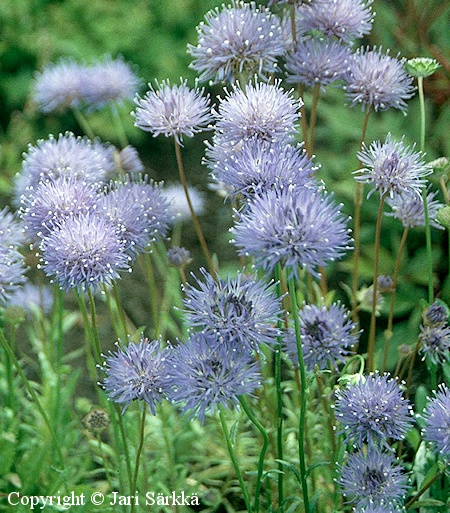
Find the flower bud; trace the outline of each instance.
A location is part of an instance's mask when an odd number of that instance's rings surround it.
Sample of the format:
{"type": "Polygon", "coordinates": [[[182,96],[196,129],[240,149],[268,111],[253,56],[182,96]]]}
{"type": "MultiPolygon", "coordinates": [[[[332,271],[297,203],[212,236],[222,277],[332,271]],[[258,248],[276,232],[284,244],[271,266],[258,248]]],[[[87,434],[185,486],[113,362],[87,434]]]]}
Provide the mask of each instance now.
{"type": "Polygon", "coordinates": [[[410,76],[417,77],[422,77],[422,78],[430,76],[441,66],[435,59],[418,57],[408,60],[405,64],[405,69],[410,76]]]}

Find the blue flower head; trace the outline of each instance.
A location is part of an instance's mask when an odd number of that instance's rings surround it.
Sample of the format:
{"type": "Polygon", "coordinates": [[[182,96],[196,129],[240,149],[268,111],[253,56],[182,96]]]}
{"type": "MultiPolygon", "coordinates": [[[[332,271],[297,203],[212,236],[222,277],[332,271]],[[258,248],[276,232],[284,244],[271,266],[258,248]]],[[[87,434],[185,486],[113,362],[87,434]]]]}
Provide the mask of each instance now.
{"type": "Polygon", "coordinates": [[[49,276],[64,289],[70,289],[75,288],[86,291],[91,287],[94,291],[99,284],[109,284],[119,277],[120,271],[129,271],[129,257],[126,253],[124,242],[113,223],[104,216],[94,213],[88,213],[69,217],[54,228],[49,235],[44,238],[40,246],[42,252],[40,265],[49,276]]]}
{"type": "Polygon", "coordinates": [[[318,188],[314,181],[314,175],[319,166],[315,166],[301,145],[294,146],[279,142],[270,143],[258,138],[254,138],[244,141],[239,145],[210,145],[206,153],[209,159],[207,162],[212,171],[213,178],[225,185],[232,195],[241,195],[245,198],[250,199],[275,187],[280,188],[292,186],[309,187],[318,188]]]}
{"type": "Polygon", "coordinates": [[[388,441],[399,440],[403,439],[413,422],[409,402],[403,395],[397,381],[387,375],[372,374],[366,377],[342,390],[337,391],[336,416],[343,426],[342,432],[346,435],[347,440],[355,441],[360,448],[366,441],[370,446],[383,445],[387,446],[388,441]]]}
{"type": "Polygon", "coordinates": [[[450,326],[445,323],[437,325],[431,325],[421,326],[419,337],[421,344],[420,351],[424,359],[427,359],[434,364],[444,364],[449,361],[450,353],[450,326]]]}
{"type": "Polygon", "coordinates": [[[26,279],[24,275],[26,270],[25,260],[22,254],[13,246],[7,245],[9,246],[0,245],[0,306],[4,306],[15,292],[25,283],[26,279]]]}
{"type": "Polygon", "coordinates": [[[359,48],[350,61],[348,70],[345,77],[345,84],[346,97],[352,107],[360,103],[363,110],[372,108],[376,111],[383,111],[393,107],[405,112],[407,106],[406,101],[413,96],[414,90],[411,78],[404,69],[404,59],[392,57],[388,53],[382,53],[382,49],[372,48],[359,48]]]}
{"type": "Polygon", "coordinates": [[[260,386],[260,378],[259,365],[247,355],[234,351],[228,346],[217,342],[218,335],[213,333],[201,333],[193,333],[185,344],[181,343],[172,349],[168,364],[168,382],[171,389],[169,396],[172,402],[181,403],[183,413],[190,412],[190,417],[196,417],[203,423],[207,412],[213,413],[220,406],[227,408],[238,405],[240,395],[253,393],[256,388],[260,386]]]}
{"type": "Polygon", "coordinates": [[[450,461],[450,389],[444,384],[440,384],[434,395],[429,401],[423,413],[425,424],[423,431],[424,439],[432,444],[434,450],[447,461],[450,461]]]}
{"type": "Polygon", "coordinates": [[[221,144],[239,145],[243,141],[256,138],[268,142],[289,142],[296,132],[296,125],[300,117],[299,109],[301,105],[301,100],[295,100],[291,93],[282,89],[279,82],[268,84],[256,81],[255,83],[247,83],[244,88],[234,85],[224,98],[220,98],[218,110],[212,110],[216,121],[215,128],[216,136],[221,144]]]}
{"type": "Polygon", "coordinates": [[[274,344],[279,333],[276,327],[277,316],[281,313],[281,305],[279,300],[267,284],[259,280],[254,276],[239,274],[233,278],[229,276],[224,280],[214,278],[203,269],[203,280],[197,280],[197,287],[188,284],[185,290],[186,296],[183,302],[188,325],[216,335],[215,342],[222,344],[227,344],[235,350],[249,353],[253,351],[260,352],[260,344],[274,344]]]}
{"type": "Polygon", "coordinates": [[[191,138],[197,133],[203,131],[211,120],[209,96],[204,96],[204,89],[188,88],[186,80],[181,80],[180,84],[171,85],[169,80],[156,83],[156,90],[150,83],[148,92],[141,99],[138,95],[135,100],[137,107],[133,114],[135,118],[135,126],[151,133],[156,137],[161,134],[167,137],[173,137],[180,144],[185,136],[191,138]]]}
{"type": "Polygon", "coordinates": [[[253,257],[255,266],[263,268],[270,273],[279,262],[287,267],[291,275],[298,276],[299,270],[304,269],[315,275],[317,266],[324,266],[329,262],[341,257],[345,250],[349,249],[350,239],[346,218],[340,212],[339,205],[335,204],[331,195],[307,188],[292,187],[279,190],[271,190],[253,200],[245,212],[237,213],[239,220],[231,230],[234,236],[234,243],[239,249],[239,254],[253,257]]]}
{"type": "Polygon", "coordinates": [[[424,162],[422,153],[415,151],[414,146],[406,146],[402,138],[399,142],[394,140],[389,132],[384,143],[373,141],[369,147],[364,144],[362,149],[358,154],[361,164],[366,167],[354,172],[356,181],[372,184],[373,188],[368,195],[377,190],[382,195],[387,195],[392,198],[400,194],[414,194],[420,196],[422,190],[425,183],[424,177],[432,173],[432,168],[424,162]]]}
{"type": "MultiPolygon", "coordinates": [[[[316,368],[323,369],[334,367],[345,360],[345,356],[350,353],[349,348],[358,342],[359,333],[355,332],[355,325],[349,318],[349,314],[341,303],[333,303],[329,307],[316,305],[304,305],[299,314],[304,362],[308,370],[312,371],[316,368]]],[[[294,335],[289,332],[285,339],[286,350],[296,366],[298,360],[297,347],[294,335]]]]}
{"type": "MultiPolygon", "coordinates": [[[[405,228],[413,228],[425,225],[424,203],[422,197],[417,194],[397,194],[392,198],[387,198],[387,202],[393,211],[385,214],[400,220],[405,228]]],[[[437,192],[429,192],[427,195],[427,201],[429,220],[431,225],[435,228],[440,229],[445,229],[439,223],[435,221],[439,208],[445,206],[435,199],[437,192]]]]}
{"type": "Polygon", "coordinates": [[[363,1],[359,0],[315,0],[311,2],[302,2],[297,8],[297,27],[299,34],[303,35],[312,31],[319,31],[328,37],[336,37],[347,43],[352,43],[355,38],[360,38],[371,32],[374,16],[374,14],[371,9],[372,0],[363,1]]]}
{"type": "Polygon", "coordinates": [[[130,341],[126,347],[120,348],[114,353],[110,352],[105,361],[103,368],[107,375],[102,384],[108,398],[112,401],[121,405],[126,409],[132,401],[144,401],[149,407],[154,416],[156,405],[166,397],[167,387],[166,381],[167,373],[167,350],[161,349],[159,341],[150,341],[142,335],[140,341],[136,343],[130,341]]]}
{"type": "MultiPolygon", "coordinates": [[[[408,476],[403,473],[402,467],[396,465],[396,457],[391,453],[386,453],[375,447],[369,446],[365,449],[349,455],[341,470],[341,475],[338,481],[341,487],[343,494],[359,508],[369,508],[373,505],[386,508],[399,507],[408,489],[408,476]]],[[[382,511],[396,511],[388,509],[382,511]]]]}
{"type": "Polygon", "coordinates": [[[200,81],[221,82],[233,82],[243,74],[250,77],[256,74],[263,78],[277,70],[277,58],[284,54],[284,49],[279,19],[266,8],[253,2],[247,3],[238,0],[234,0],[232,4],[211,10],[205,16],[205,21],[197,26],[198,42],[196,46],[188,45],[188,51],[193,56],[192,68],[200,73],[199,77],[200,81]]]}

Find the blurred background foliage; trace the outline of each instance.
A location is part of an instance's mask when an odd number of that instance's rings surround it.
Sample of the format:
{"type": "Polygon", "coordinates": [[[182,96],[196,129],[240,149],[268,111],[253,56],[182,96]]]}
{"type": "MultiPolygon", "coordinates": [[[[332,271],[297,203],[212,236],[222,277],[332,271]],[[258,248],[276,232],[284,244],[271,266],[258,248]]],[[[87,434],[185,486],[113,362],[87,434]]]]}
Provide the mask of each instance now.
{"type": "MultiPolygon", "coordinates": [[[[107,54],[113,56],[122,55],[126,61],[134,64],[142,82],[141,95],[146,91],[146,83],[166,79],[177,82],[181,75],[193,85],[196,74],[189,68],[190,58],[186,51],[186,43],[197,44],[196,28],[208,10],[222,4],[221,0],[62,0],[1,0],[0,7],[1,42],[0,49],[0,204],[9,204],[12,190],[12,179],[21,166],[22,153],[39,139],[68,130],[83,134],[72,114],[45,116],[38,112],[29,95],[34,73],[46,64],[68,56],[82,62],[91,62],[107,54]]],[[[429,160],[450,155],[450,138],[447,133],[450,122],[450,35],[449,30],[450,2],[446,0],[375,0],[373,6],[376,16],[372,33],[363,41],[363,45],[377,45],[403,57],[434,57],[441,65],[440,71],[425,81],[427,108],[426,150],[429,160]]],[[[335,88],[322,95],[319,106],[315,148],[316,160],[321,166],[319,176],[344,204],[347,214],[352,215],[355,183],[351,173],[357,168],[357,152],[364,114],[357,108],[349,109],[345,104],[342,90],[335,88]]],[[[223,269],[236,267],[235,249],[229,243],[228,227],[232,224],[228,206],[216,193],[208,190],[208,170],[201,163],[206,135],[185,142],[184,155],[189,182],[206,192],[207,207],[202,219],[207,238],[223,269]]],[[[396,329],[402,335],[396,340],[412,343],[417,334],[419,316],[418,299],[425,296],[426,285],[424,235],[420,229],[410,235],[398,292],[396,329]]],[[[172,141],[160,136],[157,140],[133,126],[132,105],[131,101],[119,109],[130,143],[137,147],[152,178],[172,182],[178,180],[172,141]]],[[[407,143],[412,144],[419,139],[419,114],[418,97],[410,100],[407,116],[395,110],[371,115],[366,140],[383,139],[389,131],[398,139],[404,135],[407,143]]],[[[361,283],[370,284],[373,266],[373,242],[378,198],[374,194],[363,206],[361,283]]],[[[450,303],[450,284],[447,279],[447,234],[433,230],[437,293],[450,303]]],[[[400,222],[386,217],[383,228],[383,248],[380,269],[382,273],[392,274],[402,228],[400,222]]],[[[101,140],[118,145],[119,141],[109,109],[90,114],[90,121],[101,140]]],[[[342,284],[349,283],[350,257],[330,269],[330,285],[348,303],[342,284]]],[[[148,305],[145,298],[129,305],[136,322],[144,324],[148,305]]],[[[189,223],[184,223],[181,243],[191,247],[195,237],[189,223]]],[[[194,271],[203,263],[200,252],[194,249],[194,271]]],[[[208,89],[213,99],[223,91],[221,85],[208,89]]],[[[306,90],[304,99],[308,108],[312,95],[306,90]]]]}

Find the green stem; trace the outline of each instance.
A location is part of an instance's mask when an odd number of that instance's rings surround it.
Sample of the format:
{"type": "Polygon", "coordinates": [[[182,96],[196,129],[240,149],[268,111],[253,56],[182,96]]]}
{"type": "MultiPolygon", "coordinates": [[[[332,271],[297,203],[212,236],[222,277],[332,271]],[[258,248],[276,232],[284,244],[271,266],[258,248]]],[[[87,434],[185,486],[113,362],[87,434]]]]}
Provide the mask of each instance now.
{"type": "Polygon", "coordinates": [[[111,110],[114,124],[119,141],[120,145],[122,149],[128,146],[129,142],[126,133],[121,117],[116,104],[111,102],[111,110]]]}
{"type": "Polygon", "coordinates": [[[93,336],[92,341],[94,350],[94,354],[96,358],[98,364],[101,364],[101,350],[100,339],[98,331],[97,317],[95,304],[95,300],[91,289],[89,287],[88,291],[89,303],[90,307],[92,334],[93,336]]]}
{"type": "Polygon", "coordinates": [[[374,367],[375,337],[376,335],[376,313],[378,290],[379,255],[381,230],[383,209],[387,193],[381,195],[376,225],[375,241],[374,260],[373,290],[372,295],[372,306],[370,324],[368,347],[368,371],[373,373],[374,367]]]}
{"type": "MultiPolygon", "coordinates": [[[[426,244],[427,258],[428,284],[428,299],[430,305],[433,301],[434,297],[433,284],[433,268],[432,257],[431,234],[427,196],[427,190],[425,186],[422,192],[423,206],[424,204],[425,227],[426,244]]],[[[419,148],[422,154],[425,150],[426,116],[425,115],[425,103],[423,85],[423,77],[419,75],[418,80],[419,106],[420,106],[420,146],[419,148]]]]}
{"type": "MultiPolygon", "coordinates": [[[[143,408],[139,434],[139,441],[136,453],[136,457],[135,464],[130,493],[132,495],[136,495],[136,489],[138,474],[139,473],[140,459],[142,452],[144,444],[145,434],[145,428],[146,412],[147,410],[145,402],[143,408]]],[[[131,500],[131,506],[130,513],[134,512],[135,501],[131,500]]]]}
{"type": "Polygon", "coordinates": [[[154,338],[157,338],[160,334],[158,304],[162,304],[158,297],[156,284],[155,277],[154,269],[150,254],[146,252],[143,256],[145,269],[148,283],[150,291],[150,300],[153,322],[154,338]]]}
{"type": "Polygon", "coordinates": [[[233,445],[226,422],[223,410],[223,406],[219,405],[219,415],[220,421],[224,434],[229,454],[234,468],[238,479],[246,506],[247,512],[252,513],[252,508],[250,500],[245,484],[235,453],[233,445]]]}
{"type": "MultiPolygon", "coordinates": [[[[114,411],[111,407],[111,417],[115,419],[115,415],[117,415],[118,422],[117,423],[122,441],[128,480],[130,485],[130,495],[133,488],[133,476],[131,466],[131,462],[128,445],[126,434],[123,422],[123,415],[118,406],[114,404],[114,411]]],[[[116,427],[116,423],[115,420],[113,424],[115,435],[115,439],[118,440],[119,436],[118,438],[116,427]]]]}
{"type": "MultiPolygon", "coordinates": [[[[354,223],[353,234],[354,243],[353,258],[353,269],[352,292],[352,319],[355,324],[359,324],[359,319],[357,307],[357,300],[359,269],[360,245],[361,205],[362,207],[363,183],[358,181],[356,190],[355,201],[354,223]]],[[[369,118],[371,111],[370,107],[368,107],[364,119],[360,143],[360,149],[362,149],[365,140],[369,118]]],[[[361,162],[357,163],[361,168],[361,162]]]]}
{"type": "MultiPolygon", "coordinates": [[[[277,400],[277,446],[278,468],[278,505],[280,513],[284,512],[284,470],[282,462],[284,458],[283,441],[283,400],[281,382],[281,363],[283,343],[283,339],[280,334],[277,341],[277,350],[275,353],[275,367],[274,371],[275,375],[276,392],[277,400]]],[[[274,269],[276,285],[276,291],[278,298],[282,299],[281,276],[281,264],[278,262],[274,269]]],[[[278,330],[282,333],[283,327],[283,320],[280,313],[277,323],[278,330]]]]}
{"type": "Polygon", "coordinates": [[[74,107],[73,106],[72,111],[77,122],[80,127],[84,133],[90,140],[94,140],[95,138],[95,134],[87,119],[78,108],[74,107]]]}
{"type": "Polygon", "coordinates": [[[309,497],[308,492],[308,487],[306,473],[305,450],[305,431],[306,417],[307,399],[306,388],[307,386],[306,371],[304,363],[299,316],[299,312],[296,294],[296,285],[294,276],[288,279],[289,295],[292,307],[292,314],[294,321],[295,331],[301,386],[301,401],[299,419],[299,431],[298,435],[299,453],[299,459],[300,477],[302,489],[305,512],[310,513],[309,497]]]}
{"type": "Polygon", "coordinates": [[[443,475],[447,468],[448,468],[449,464],[447,464],[447,466],[443,468],[438,472],[424,485],[421,488],[416,495],[415,495],[406,503],[405,508],[405,509],[409,509],[433,484],[439,478],[443,475]]]}
{"type": "Polygon", "coordinates": [[[195,229],[207,263],[208,269],[211,275],[215,276],[215,269],[212,260],[200,223],[193,207],[188,188],[184,167],[181,154],[181,148],[179,143],[175,139],[175,150],[180,180],[183,187],[184,191],[195,229]]]}
{"type": "Polygon", "coordinates": [[[405,227],[402,235],[396,260],[392,282],[392,288],[390,302],[390,307],[388,317],[388,321],[387,328],[385,334],[385,344],[383,357],[382,372],[384,372],[386,368],[389,349],[390,342],[393,334],[393,322],[395,301],[398,281],[398,277],[401,263],[401,260],[406,243],[407,238],[409,230],[409,228],[405,227]]]}
{"type": "Polygon", "coordinates": [[[127,322],[126,323],[125,313],[121,305],[120,297],[117,284],[114,280],[112,287],[115,304],[117,309],[124,336],[124,343],[125,343],[128,335],[127,322]]]}
{"type": "Polygon", "coordinates": [[[239,399],[241,405],[243,409],[251,421],[259,431],[263,438],[263,445],[261,449],[258,465],[257,479],[255,491],[254,509],[255,513],[259,512],[262,478],[264,467],[264,461],[269,442],[269,438],[267,432],[263,426],[258,420],[251,410],[243,396],[240,396],[239,399]]]}

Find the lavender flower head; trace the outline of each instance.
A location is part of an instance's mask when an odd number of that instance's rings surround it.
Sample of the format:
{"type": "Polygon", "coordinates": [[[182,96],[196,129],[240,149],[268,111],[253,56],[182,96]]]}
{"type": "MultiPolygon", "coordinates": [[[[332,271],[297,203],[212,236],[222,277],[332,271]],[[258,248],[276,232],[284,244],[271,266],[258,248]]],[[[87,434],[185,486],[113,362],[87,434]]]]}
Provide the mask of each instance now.
{"type": "Polygon", "coordinates": [[[425,422],[425,426],[423,430],[424,439],[432,444],[433,448],[447,461],[450,461],[450,389],[444,384],[440,384],[437,391],[435,392],[434,397],[430,399],[424,411],[423,416],[425,422]]]}
{"type": "Polygon", "coordinates": [[[354,172],[356,181],[373,184],[373,189],[369,192],[369,196],[376,190],[382,195],[387,195],[392,198],[399,194],[413,194],[420,195],[425,182],[424,177],[432,173],[432,168],[424,162],[422,153],[414,151],[414,146],[408,146],[404,144],[403,138],[399,141],[393,140],[390,133],[386,137],[385,142],[375,141],[368,147],[364,144],[362,150],[357,154],[361,164],[366,167],[354,172]]]}
{"type": "MultiPolygon", "coordinates": [[[[393,211],[385,214],[400,220],[405,228],[413,228],[421,226],[425,226],[425,222],[424,205],[422,197],[416,194],[397,194],[392,198],[388,198],[387,202],[393,211]]],[[[435,199],[437,192],[431,192],[427,194],[427,202],[430,225],[438,229],[445,229],[439,223],[435,221],[438,210],[445,206],[435,199]]]]}
{"type": "Polygon", "coordinates": [[[135,343],[130,340],[128,346],[118,349],[115,353],[110,352],[104,364],[104,369],[106,376],[102,385],[109,399],[116,403],[123,405],[124,411],[133,400],[143,401],[149,406],[151,413],[155,415],[156,404],[162,401],[165,397],[167,389],[166,381],[167,371],[167,350],[161,349],[159,341],[150,341],[142,335],[139,342],[135,343]]]}
{"type": "Polygon", "coordinates": [[[371,32],[374,16],[371,8],[372,0],[363,1],[359,0],[313,0],[315,1],[302,3],[297,8],[297,29],[300,35],[312,31],[320,31],[325,35],[329,37],[335,36],[346,43],[352,43],[355,38],[360,38],[371,32]]]}
{"type": "Polygon", "coordinates": [[[314,165],[301,145],[294,146],[282,143],[269,143],[256,137],[243,142],[239,147],[227,145],[223,149],[220,144],[208,148],[206,153],[209,158],[207,162],[211,169],[214,179],[224,184],[230,190],[232,195],[241,195],[246,198],[250,199],[256,195],[260,195],[274,187],[282,188],[293,185],[302,187],[306,186],[317,188],[313,178],[318,167],[314,165]]]}
{"type": "Polygon", "coordinates": [[[239,249],[239,254],[253,257],[255,266],[263,268],[270,273],[279,262],[288,268],[290,275],[298,276],[299,269],[303,268],[315,275],[317,266],[325,266],[328,262],[339,258],[348,249],[351,241],[346,219],[339,210],[339,205],[335,204],[331,195],[305,188],[293,188],[278,190],[271,190],[253,200],[245,212],[237,213],[239,220],[231,231],[234,235],[234,243],[239,249]]]}
{"type": "Polygon", "coordinates": [[[99,284],[109,284],[114,280],[118,278],[121,271],[129,270],[129,257],[125,252],[124,243],[112,222],[99,214],[88,213],[70,217],[55,227],[49,235],[44,238],[40,246],[42,253],[40,266],[48,276],[53,276],[54,281],[65,289],[76,288],[81,291],[86,291],[91,288],[95,290],[99,284]]]}
{"type": "Polygon", "coordinates": [[[22,169],[18,182],[20,191],[16,186],[16,194],[21,195],[27,187],[36,186],[39,182],[63,176],[68,176],[92,183],[99,183],[105,178],[105,172],[110,165],[103,148],[97,147],[86,138],[77,137],[69,131],[64,134],[60,134],[57,139],[51,134],[47,140],[39,140],[36,146],[30,145],[28,152],[24,154],[22,169]]]}
{"type": "Polygon", "coordinates": [[[25,243],[26,236],[25,238],[23,224],[16,214],[10,211],[9,207],[6,207],[0,211],[0,245],[5,246],[10,246],[19,247],[25,243]]]}
{"type": "Polygon", "coordinates": [[[427,359],[434,364],[444,364],[449,361],[450,355],[450,327],[446,323],[434,326],[421,326],[419,337],[421,344],[420,351],[424,359],[427,359]]]}
{"type": "Polygon", "coordinates": [[[114,101],[119,103],[133,98],[140,84],[140,80],[136,75],[129,63],[125,62],[122,57],[114,59],[110,56],[106,56],[103,60],[96,63],[86,69],[87,82],[84,94],[84,100],[90,109],[97,109],[102,107],[106,104],[114,101]]]}
{"type": "Polygon", "coordinates": [[[117,163],[120,170],[127,174],[133,175],[134,174],[141,174],[144,170],[144,166],[142,161],[136,148],[130,145],[128,145],[117,153],[117,163]]]}
{"type": "Polygon", "coordinates": [[[305,38],[300,41],[296,46],[288,55],[286,61],[286,69],[288,73],[287,80],[290,83],[300,83],[309,87],[320,85],[322,91],[324,91],[326,86],[342,78],[347,70],[348,65],[351,53],[349,47],[334,40],[327,39],[305,38]]]}
{"type": "Polygon", "coordinates": [[[42,113],[59,112],[63,112],[71,108],[78,107],[82,101],[87,82],[86,68],[71,59],[63,59],[58,62],[46,65],[41,72],[36,73],[32,92],[34,101],[42,113]]]}
{"type": "Polygon", "coordinates": [[[0,245],[0,306],[4,306],[10,298],[22,285],[26,280],[24,275],[26,268],[24,257],[15,247],[0,245]]]}
{"type": "Polygon", "coordinates": [[[352,107],[359,103],[364,111],[371,107],[376,111],[383,111],[393,107],[405,112],[407,106],[406,101],[413,96],[414,90],[412,79],[404,70],[404,59],[391,57],[388,52],[383,55],[381,47],[378,51],[375,46],[374,48],[358,49],[350,61],[349,68],[345,78],[346,86],[345,85],[346,97],[352,107]]]}
{"type": "Polygon", "coordinates": [[[181,80],[180,85],[173,85],[167,80],[156,84],[156,89],[149,83],[149,90],[141,99],[138,95],[135,100],[137,107],[133,114],[135,118],[135,126],[151,133],[156,137],[161,134],[167,137],[174,137],[177,143],[181,144],[184,136],[191,138],[197,133],[203,131],[211,120],[209,95],[204,96],[204,89],[200,90],[196,87],[192,89],[188,87],[186,80],[181,80]]]}
{"type": "Polygon", "coordinates": [[[229,276],[224,280],[213,277],[202,269],[203,281],[197,280],[196,287],[187,284],[185,291],[186,295],[183,301],[188,326],[198,327],[204,332],[216,335],[217,343],[226,344],[240,352],[260,351],[261,344],[274,344],[279,331],[275,326],[278,316],[281,312],[281,303],[269,286],[255,277],[239,273],[234,279],[229,276]]]}
{"type": "Polygon", "coordinates": [[[251,394],[260,384],[260,378],[259,365],[248,356],[232,351],[228,346],[218,343],[216,334],[210,333],[194,333],[185,344],[181,343],[173,348],[168,363],[168,382],[171,389],[168,396],[172,402],[181,403],[183,413],[190,412],[190,417],[196,417],[203,423],[207,412],[213,413],[220,406],[227,408],[238,405],[238,396],[245,394],[251,394]]]}
{"type": "Polygon", "coordinates": [[[225,98],[220,99],[218,111],[212,111],[216,121],[215,130],[221,144],[229,143],[234,145],[249,139],[258,138],[267,142],[288,142],[296,131],[296,124],[300,118],[299,109],[302,104],[302,100],[295,100],[291,93],[283,90],[278,82],[271,84],[257,82],[247,84],[243,90],[240,86],[233,86],[232,90],[226,94],[225,98]]]}
{"type": "MultiPolygon", "coordinates": [[[[355,325],[349,318],[349,312],[339,303],[334,303],[329,306],[305,305],[299,312],[304,363],[309,371],[319,368],[321,370],[336,366],[338,362],[343,362],[346,355],[350,354],[349,348],[358,341],[359,333],[354,331],[355,325]]],[[[297,365],[298,357],[295,335],[289,334],[285,339],[286,349],[294,364],[297,365]]]]}
{"type": "Polygon", "coordinates": [[[251,76],[258,75],[261,79],[277,70],[277,57],[283,55],[284,49],[279,19],[266,8],[253,2],[247,3],[236,0],[230,5],[209,11],[205,16],[205,21],[200,23],[197,28],[198,36],[198,46],[188,45],[188,50],[194,59],[191,64],[192,68],[200,73],[199,79],[203,82],[208,80],[214,83],[224,81],[232,83],[242,75],[251,76]]]}
{"type": "Polygon", "coordinates": [[[22,205],[20,212],[26,232],[33,240],[47,235],[56,225],[61,223],[68,217],[79,214],[87,213],[94,210],[98,194],[98,190],[94,185],[69,176],[60,176],[54,179],[49,179],[39,183],[36,187],[32,186],[28,187],[26,194],[22,195],[21,201],[22,205]]]}
{"type": "Polygon", "coordinates": [[[346,434],[346,440],[354,440],[360,448],[365,441],[372,447],[376,445],[387,445],[389,440],[402,440],[413,423],[409,402],[403,395],[397,381],[387,375],[371,374],[357,383],[353,384],[342,390],[337,391],[336,416],[343,426],[342,432],[346,434]]]}
{"type": "Polygon", "coordinates": [[[359,508],[368,508],[374,505],[381,507],[399,507],[402,500],[405,496],[408,489],[408,476],[403,473],[403,468],[397,465],[395,456],[391,453],[385,453],[376,447],[369,446],[366,451],[361,450],[353,454],[348,455],[346,463],[342,467],[339,481],[343,494],[359,508]]]}
{"type": "Polygon", "coordinates": [[[405,509],[400,506],[370,504],[365,507],[357,508],[353,509],[353,513],[404,513],[405,509]]]}
{"type": "Polygon", "coordinates": [[[127,254],[133,257],[147,249],[149,244],[157,240],[162,240],[167,234],[171,217],[169,209],[169,203],[163,191],[162,186],[138,177],[135,181],[128,177],[123,181],[117,181],[113,183],[107,193],[99,197],[97,204],[98,211],[107,217],[116,228],[124,242],[127,254]]]}

